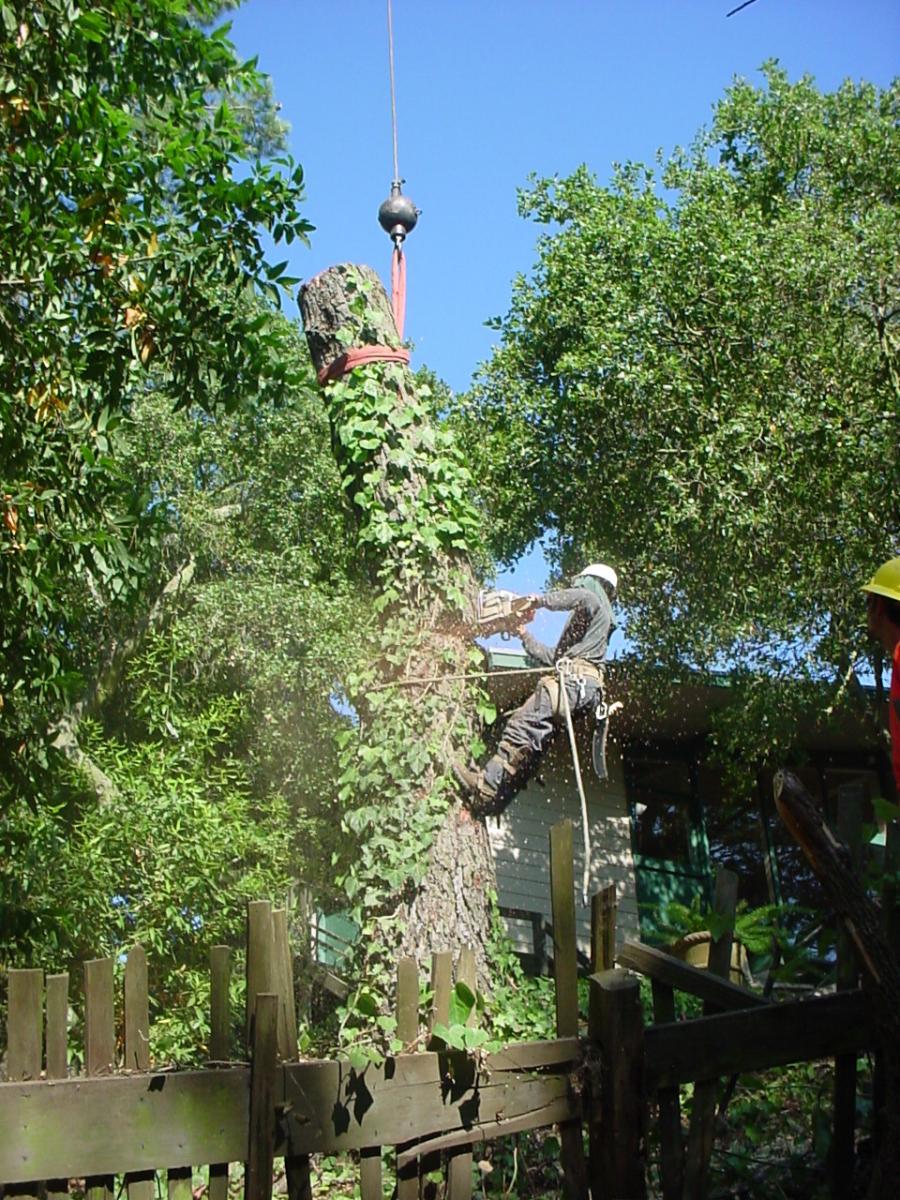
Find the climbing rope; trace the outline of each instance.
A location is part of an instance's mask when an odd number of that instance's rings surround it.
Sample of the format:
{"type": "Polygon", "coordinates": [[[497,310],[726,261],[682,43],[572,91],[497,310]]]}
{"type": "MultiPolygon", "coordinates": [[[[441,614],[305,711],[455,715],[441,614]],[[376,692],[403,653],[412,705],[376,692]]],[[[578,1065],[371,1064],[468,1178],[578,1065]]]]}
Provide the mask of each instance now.
{"type": "Polygon", "coordinates": [[[532,674],[547,674],[547,666],[533,668],[513,668],[505,670],[488,670],[453,674],[446,674],[423,677],[416,677],[399,680],[390,681],[370,687],[368,691],[375,691],[393,687],[413,686],[444,681],[473,679],[480,678],[493,678],[510,675],[521,676],[532,674]]]}
{"type": "MultiPolygon", "coordinates": [[[[583,905],[587,907],[592,855],[587,804],[583,783],[571,711],[566,686],[567,679],[577,678],[577,669],[570,659],[563,657],[557,661],[556,666],[559,679],[560,699],[564,712],[580,801],[584,850],[582,884],[582,895],[583,905]]],[[[581,678],[578,685],[583,688],[585,682],[581,678]]]]}

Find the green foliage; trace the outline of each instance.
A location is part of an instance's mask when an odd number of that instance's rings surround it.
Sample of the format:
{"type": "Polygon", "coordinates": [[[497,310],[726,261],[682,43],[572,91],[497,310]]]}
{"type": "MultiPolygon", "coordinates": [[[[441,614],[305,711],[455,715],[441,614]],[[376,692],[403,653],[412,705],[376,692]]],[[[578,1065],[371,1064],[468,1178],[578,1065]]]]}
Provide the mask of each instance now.
{"type": "MultiPolygon", "coordinates": [[[[0,634],[0,745],[5,763],[25,772],[42,762],[47,710],[67,704],[84,688],[69,651],[82,613],[76,601],[90,592],[124,608],[146,580],[146,553],[159,535],[157,508],[121,471],[120,456],[132,405],[148,392],[164,391],[179,406],[232,407],[255,397],[279,398],[293,382],[277,354],[277,331],[252,301],[256,287],[275,299],[291,281],[265,262],[260,233],[264,229],[277,241],[304,238],[310,227],[300,214],[302,172],[288,158],[236,170],[248,147],[243,125],[221,95],[257,97],[264,83],[251,65],[241,65],[222,30],[206,33],[188,22],[184,5],[173,0],[113,0],[101,8],[63,0],[9,1],[0,20],[0,125],[6,167],[0,195],[0,424],[1,582],[5,617],[0,634]]],[[[210,16],[215,7],[203,3],[195,11],[210,16]]]]}
{"type": "Polygon", "coordinates": [[[117,746],[94,726],[86,747],[116,784],[116,792],[105,806],[79,803],[76,780],[69,794],[33,813],[21,802],[5,812],[0,830],[4,850],[0,889],[3,937],[0,954],[10,964],[71,970],[77,986],[82,959],[120,954],[137,942],[147,949],[152,1010],[151,1050],[157,1062],[182,1061],[200,1055],[209,1035],[208,955],[211,944],[242,945],[248,900],[286,895],[291,859],[290,817],[284,800],[271,794],[263,807],[253,800],[244,766],[221,751],[239,715],[238,703],[216,704],[192,722],[183,720],[179,742],[151,742],[133,747],[117,746]]]}
{"type": "MultiPolygon", "coordinates": [[[[786,936],[781,921],[785,914],[784,906],[772,905],[750,908],[746,901],[738,901],[733,927],[733,938],[742,944],[751,955],[770,953],[773,941],[781,944],[786,936]]],[[[665,920],[656,922],[655,931],[661,940],[672,942],[692,932],[709,931],[714,939],[721,937],[731,925],[730,919],[710,909],[698,896],[688,906],[671,900],[667,905],[665,920]]],[[[792,912],[796,912],[796,906],[792,906],[792,912]]]]}
{"type": "Polygon", "coordinates": [[[898,88],[846,83],[833,94],[822,94],[807,77],[794,83],[770,63],[762,89],[736,80],[715,109],[711,129],[654,171],[636,164],[616,167],[610,186],[600,186],[583,167],[568,178],[536,180],[520,199],[521,212],[545,226],[532,276],[516,279],[509,313],[497,323],[502,342],[457,413],[471,461],[484,484],[494,550],[512,558],[540,535],[552,532],[561,569],[599,555],[619,566],[635,664],[673,670],[739,668],[744,686],[733,722],[722,731],[723,750],[745,755],[788,748],[795,736],[798,709],[816,711],[855,698],[852,672],[864,647],[860,583],[900,538],[900,406],[898,209],[898,88]]]}

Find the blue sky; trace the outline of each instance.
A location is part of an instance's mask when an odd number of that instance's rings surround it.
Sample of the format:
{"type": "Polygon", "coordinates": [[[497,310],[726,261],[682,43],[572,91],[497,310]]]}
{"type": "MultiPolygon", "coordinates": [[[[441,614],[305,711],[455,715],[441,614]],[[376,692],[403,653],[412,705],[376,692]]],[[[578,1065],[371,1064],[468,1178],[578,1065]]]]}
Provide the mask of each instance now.
{"type": "MultiPolygon", "coordinates": [[[[688,144],[735,73],[754,79],[763,60],[776,56],[793,78],[807,71],[828,91],[847,77],[887,84],[900,67],[900,4],[895,0],[759,0],[733,17],[724,16],[736,0],[393,0],[400,170],[422,215],[407,244],[408,294],[406,334],[414,342],[416,362],[427,364],[457,390],[464,389],[493,344],[484,320],[506,310],[513,276],[530,268],[536,228],[516,215],[516,192],[531,174],[566,174],[583,162],[604,182],[614,161],[651,160],[657,150],[688,144]]],[[[386,0],[248,0],[233,15],[233,37],[243,57],[255,56],[270,75],[291,130],[290,149],[306,171],[309,219],[317,226],[310,249],[288,247],[292,274],[305,278],[338,261],[369,262],[388,280],[390,242],[376,222],[377,207],[389,191],[392,174],[386,0]]]]}
{"type": "MultiPolygon", "coordinates": [[[[393,0],[400,171],[422,215],[407,243],[408,289],[406,335],[415,344],[414,363],[429,365],[456,390],[466,389],[478,363],[489,357],[493,335],[483,322],[506,311],[513,277],[530,269],[537,229],[517,216],[516,193],[531,174],[567,174],[583,162],[604,182],[614,161],[652,161],[656,151],[690,143],[735,74],[756,80],[763,61],[777,57],[793,79],[807,72],[827,91],[848,77],[886,85],[898,71],[900,4],[895,0],[761,0],[727,18],[733,0],[393,0]]],[[[270,76],[291,129],[290,150],[307,172],[307,216],[316,226],[311,248],[289,247],[290,274],[305,278],[340,261],[368,262],[389,280],[390,241],[377,224],[377,208],[390,190],[392,163],[386,0],[248,0],[233,15],[233,39],[244,57],[255,57],[270,76]]],[[[504,585],[527,591],[541,586],[540,555],[531,555],[520,570],[503,576],[504,585]]]]}

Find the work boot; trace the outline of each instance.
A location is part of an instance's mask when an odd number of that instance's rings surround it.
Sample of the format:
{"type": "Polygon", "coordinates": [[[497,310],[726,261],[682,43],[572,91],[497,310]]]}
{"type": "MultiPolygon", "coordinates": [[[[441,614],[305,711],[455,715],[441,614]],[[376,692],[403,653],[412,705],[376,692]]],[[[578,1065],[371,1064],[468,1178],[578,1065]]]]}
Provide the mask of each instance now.
{"type": "Polygon", "coordinates": [[[455,761],[452,765],[452,772],[468,794],[476,796],[482,801],[493,801],[496,796],[496,789],[486,780],[483,770],[466,766],[455,761]]]}

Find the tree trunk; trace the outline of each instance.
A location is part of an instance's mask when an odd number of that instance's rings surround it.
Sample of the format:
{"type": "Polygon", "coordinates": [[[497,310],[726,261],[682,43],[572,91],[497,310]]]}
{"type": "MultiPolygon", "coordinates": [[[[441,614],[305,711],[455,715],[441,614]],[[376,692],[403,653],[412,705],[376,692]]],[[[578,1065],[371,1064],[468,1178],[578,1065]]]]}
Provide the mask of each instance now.
{"type": "MultiPolygon", "coordinates": [[[[471,648],[463,630],[478,588],[469,557],[478,551],[480,518],[471,503],[469,475],[434,415],[427,389],[417,387],[408,365],[395,359],[356,364],[323,384],[332,432],[332,442],[355,523],[355,536],[381,618],[372,636],[371,664],[349,696],[359,717],[358,738],[345,752],[345,788],[353,794],[345,821],[360,837],[360,856],[350,875],[350,897],[380,939],[385,958],[398,952],[425,962],[431,953],[471,945],[484,983],[495,873],[486,827],[462,805],[449,769],[454,757],[466,758],[477,727],[474,690],[456,676],[472,671],[471,648]],[[410,860],[400,868],[393,858],[400,842],[410,860]]],[[[315,276],[300,292],[301,311],[314,366],[320,375],[351,349],[366,347],[402,348],[389,302],[373,269],[344,263],[315,276]]]]}

